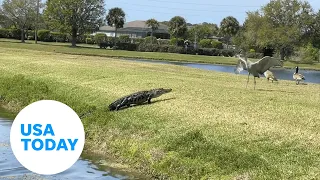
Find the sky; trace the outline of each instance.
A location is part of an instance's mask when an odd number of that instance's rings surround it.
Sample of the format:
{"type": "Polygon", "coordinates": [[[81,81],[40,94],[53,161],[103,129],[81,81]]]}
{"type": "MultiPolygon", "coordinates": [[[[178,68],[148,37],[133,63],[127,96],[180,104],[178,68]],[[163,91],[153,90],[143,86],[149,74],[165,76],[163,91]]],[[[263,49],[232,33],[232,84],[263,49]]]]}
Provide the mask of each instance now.
{"type": "MultiPolygon", "coordinates": [[[[177,15],[184,17],[188,23],[196,24],[204,22],[213,23],[219,25],[221,21],[224,17],[230,16],[234,16],[241,24],[245,21],[247,11],[254,11],[260,9],[261,5],[265,5],[271,0],[226,0],[222,1],[212,0],[105,0],[106,8],[107,10],[114,7],[119,7],[123,9],[126,14],[126,22],[137,20],[146,20],[152,18],[154,18],[159,21],[169,21],[173,17],[177,15]]],[[[308,2],[310,3],[315,11],[318,11],[320,7],[320,0],[309,0],[308,2]]]]}
{"type": "MultiPolygon", "coordinates": [[[[260,9],[260,7],[267,4],[270,0],[225,0],[221,1],[215,0],[105,0],[105,4],[107,10],[114,7],[119,7],[123,9],[126,14],[126,22],[137,20],[146,20],[152,18],[154,18],[159,21],[169,21],[173,17],[177,15],[184,17],[188,23],[196,24],[204,22],[213,23],[219,25],[221,21],[224,17],[230,16],[234,16],[241,24],[245,21],[247,11],[254,11],[260,9]]],[[[308,0],[308,1],[316,12],[320,9],[320,0],[308,0]]],[[[0,0],[1,5],[3,0],[0,0]]],[[[40,1],[45,2],[45,0],[40,1]]]]}

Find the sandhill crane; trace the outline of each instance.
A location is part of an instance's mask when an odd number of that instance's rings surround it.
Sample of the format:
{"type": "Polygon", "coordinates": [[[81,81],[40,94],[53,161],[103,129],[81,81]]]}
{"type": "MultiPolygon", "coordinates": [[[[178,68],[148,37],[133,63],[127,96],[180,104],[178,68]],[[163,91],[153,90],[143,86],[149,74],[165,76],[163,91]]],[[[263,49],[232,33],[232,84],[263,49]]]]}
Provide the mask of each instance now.
{"type": "Polygon", "coordinates": [[[268,70],[264,72],[264,75],[268,81],[271,80],[273,84],[273,81],[278,81],[278,80],[270,70],[268,70]]]}
{"type": "Polygon", "coordinates": [[[305,78],[302,74],[298,73],[299,67],[298,69],[298,65],[296,68],[296,72],[293,74],[293,78],[296,82],[297,86],[300,82],[300,81],[305,80],[305,78]]]}
{"type": "Polygon", "coordinates": [[[246,87],[246,89],[248,84],[250,75],[251,73],[254,77],[254,88],[255,90],[256,82],[256,77],[260,78],[259,74],[261,75],[271,67],[276,66],[283,66],[283,64],[280,60],[267,56],[264,57],[258,61],[253,63],[246,58],[244,59],[240,57],[240,55],[236,56],[239,58],[238,63],[235,68],[234,71],[237,75],[238,74],[243,70],[247,70],[248,72],[248,77],[246,87]]]}

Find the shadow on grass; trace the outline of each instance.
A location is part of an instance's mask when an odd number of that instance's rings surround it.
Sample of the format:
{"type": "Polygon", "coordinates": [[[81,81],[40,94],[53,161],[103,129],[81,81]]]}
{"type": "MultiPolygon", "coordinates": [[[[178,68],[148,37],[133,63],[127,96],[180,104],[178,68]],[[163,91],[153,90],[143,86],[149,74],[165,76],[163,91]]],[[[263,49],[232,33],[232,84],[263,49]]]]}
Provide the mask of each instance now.
{"type": "Polygon", "coordinates": [[[262,167],[268,169],[268,163],[257,154],[250,152],[241,151],[240,149],[236,149],[232,147],[227,146],[222,143],[213,142],[208,140],[203,134],[200,130],[191,130],[186,133],[177,137],[173,138],[169,138],[169,142],[166,147],[166,150],[179,152],[179,156],[184,158],[193,159],[200,159],[204,164],[207,162],[214,162],[224,173],[229,174],[238,171],[245,171],[262,167]]]}
{"type": "Polygon", "coordinates": [[[280,144],[276,144],[268,137],[263,137],[256,141],[250,141],[242,140],[238,143],[227,143],[224,139],[228,139],[231,137],[222,136],[209,138],[205,136],[201,130],[197,129],[187,130],[183,133],[177,133],[168,136],[162,141],[166,143],[165,150],[171,152],[175,152],[175,157],[164,159],[162,168],[170,167],[175,169],[179,173],[188,173],[188,174],[197,172],[199,177],[206,174],[211,173],[208,167],[218,167],[218,171],[224,175],[229,175],[234,173],[256,171],[261,173],[253,175],[264,179],[284,179],[281,177],[286,177],[289,175],[281,173],[281,165],[288,164],[288,171],[290,170],[294,172],[291,177],[301,177],[301,175],[307,175],[306,169],[309,167],[316,167],[318,164],[318,159],[320,154],[316,151],[310,151],[309,148],[301,146],[299,140],[285,141],[280,144]],[[186,168],[181,171],[182,166],[186,168]],[[183,165],[188,164],[188,168],[183,165]],[[195,161],[199,163],[192,164],[195,161]],[[243,144],[249,144],[244,146],[243,144]]]}
{"type": "Polygon", "coordinates": [[[266,89],[255,89],[258,91],[271,92],[278,92],[289,93],[293,94],[297,92],[286,91],[282,90],[278,90],[266,89]]]}
{"type": "Polygon", "coordinates": [[[298,85],[309,85],[307,83],[301,82],[303,83],[299,83],[298,85]]]}
{"type": "Polygon", "coordinates": [[[155,103],[162,102],[174,99],[177,99],[175,98],[165,98],[167,99],[162,99],[151,101],[151,103],[149,104],[146,102],[142,104],[138,105],[132,105],[129,107],[125,106],[120,108],[118,111],[124,110],[130,108],[137,107],[135,106],[140,106],[151,105],[155,103]]]}
{"type": "MultiPolygon", "coordinates": [[[[37,45],[52,46],[57,46],[73,48],[91,49],[102,49],[98,47],[100,46],[93,47],[95,46],[89,47],[91,46],[81,46],[81,43],[79,46],[79,44],[74,47],[70,44],[72,43],[67,43],[63,44],[59,43],[60,44],[55,44],[55,42],[44,42],[38,41],[37,45]]],[[[36,44],[33,42],[27,41],[23,43],[20,41],[11,41],[1,40],[0,38],[0,42],[6,43],[21,44],[36,44]]],[[[113,50],[111,49],[105,49],[108,50],[113,50]]]]}
{"type": "Polygon", "coordinates": [[[21,44],[35,44],[30,42],[26,42],[22,43],[21,41],[11,41],[1,40],[0,38],[0,42],[8,43],[21,44]]]}

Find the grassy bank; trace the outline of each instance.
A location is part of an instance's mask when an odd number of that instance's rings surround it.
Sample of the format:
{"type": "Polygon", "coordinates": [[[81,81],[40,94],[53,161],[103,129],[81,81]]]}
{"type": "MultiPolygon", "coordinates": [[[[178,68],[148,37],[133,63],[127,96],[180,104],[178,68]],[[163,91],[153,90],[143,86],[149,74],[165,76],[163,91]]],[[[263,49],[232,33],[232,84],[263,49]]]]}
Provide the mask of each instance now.
{"type": "MultiPolygon", "coordinates": [[[[319,93],[320,85],[312,84],[298,86],[292,81],[280,81],[278,85],[269,83],[263,78],[257,79],[257,91],[253,90],[252,78],[247,90],[245,86],[246,76],[193,69],[178,66],[125,61],[108,58],[61,54],[56,53],[30,50],[11,47],[7,48],[1,47],[0,52],[0,92],[3,101],[10,104],[18,110],[32,102],[41,99],[54,99],[65,103],[74,109],[82,118],[86,133],[86,150],[114,156],[125,163],[145,173],[159,177],[170,177],[174,179],[227,179],[243,177],[249,177],[253,179],[320,179],[320,141],[318,137],[320,130],[320,119],[319,115],[320,97],[319,93]],[[122,96],[133,92],[158,87],[173,88],[172,92],[155,99],[156,103],[131,108],[116,112],[108,112],[106,107],[109,103],[122,96]]],[[[37,47],[29,44],[24,45],[19,44],[16,46],[37,47]]]]}
{"type": "MultiPolygon", "coordinates": [[[[50,52],[78,55],[84,55],[105,57],[122,58],[150,59],[154,60],[175,61],[186,62],[205,63],[214,64],[235,65],[237,63],[237,59],[232,57],[208,56],[198,55],[189,55],[173,53],[146,52],[129,51],[105,49],[100,49],[93,45],[81,44],[76,48],[71,48],[69,43],[62,43],[42,42],[38,42],[38,44],[34,44],[34,41],[25,41],[28,43],[22,44],[18,40],[4,39],[0,39],[0,47],[12,48],[16,48],[41,51],[50,52]]],[[[308,64],[298,64],[290,62],[285,62],[284,67],[287,68],[292,68],[298,65],[302,69],[309,69],[320,70],[320,63],[312,65],[308,64]]],[[[254,61],[256,59],[251,59],[254,61]]]]}

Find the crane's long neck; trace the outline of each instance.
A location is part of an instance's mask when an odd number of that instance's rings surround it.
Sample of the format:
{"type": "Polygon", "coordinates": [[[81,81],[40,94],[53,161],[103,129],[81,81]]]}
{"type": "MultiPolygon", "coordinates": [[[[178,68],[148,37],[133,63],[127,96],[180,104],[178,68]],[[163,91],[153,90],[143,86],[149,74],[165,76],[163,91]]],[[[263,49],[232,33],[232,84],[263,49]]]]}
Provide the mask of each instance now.
{"type": "Polygon", "coordinates": [[[247,67],[251,67],[252,63],[251,61],[247,60],[246,59],[246,63],[247,67]]]}

